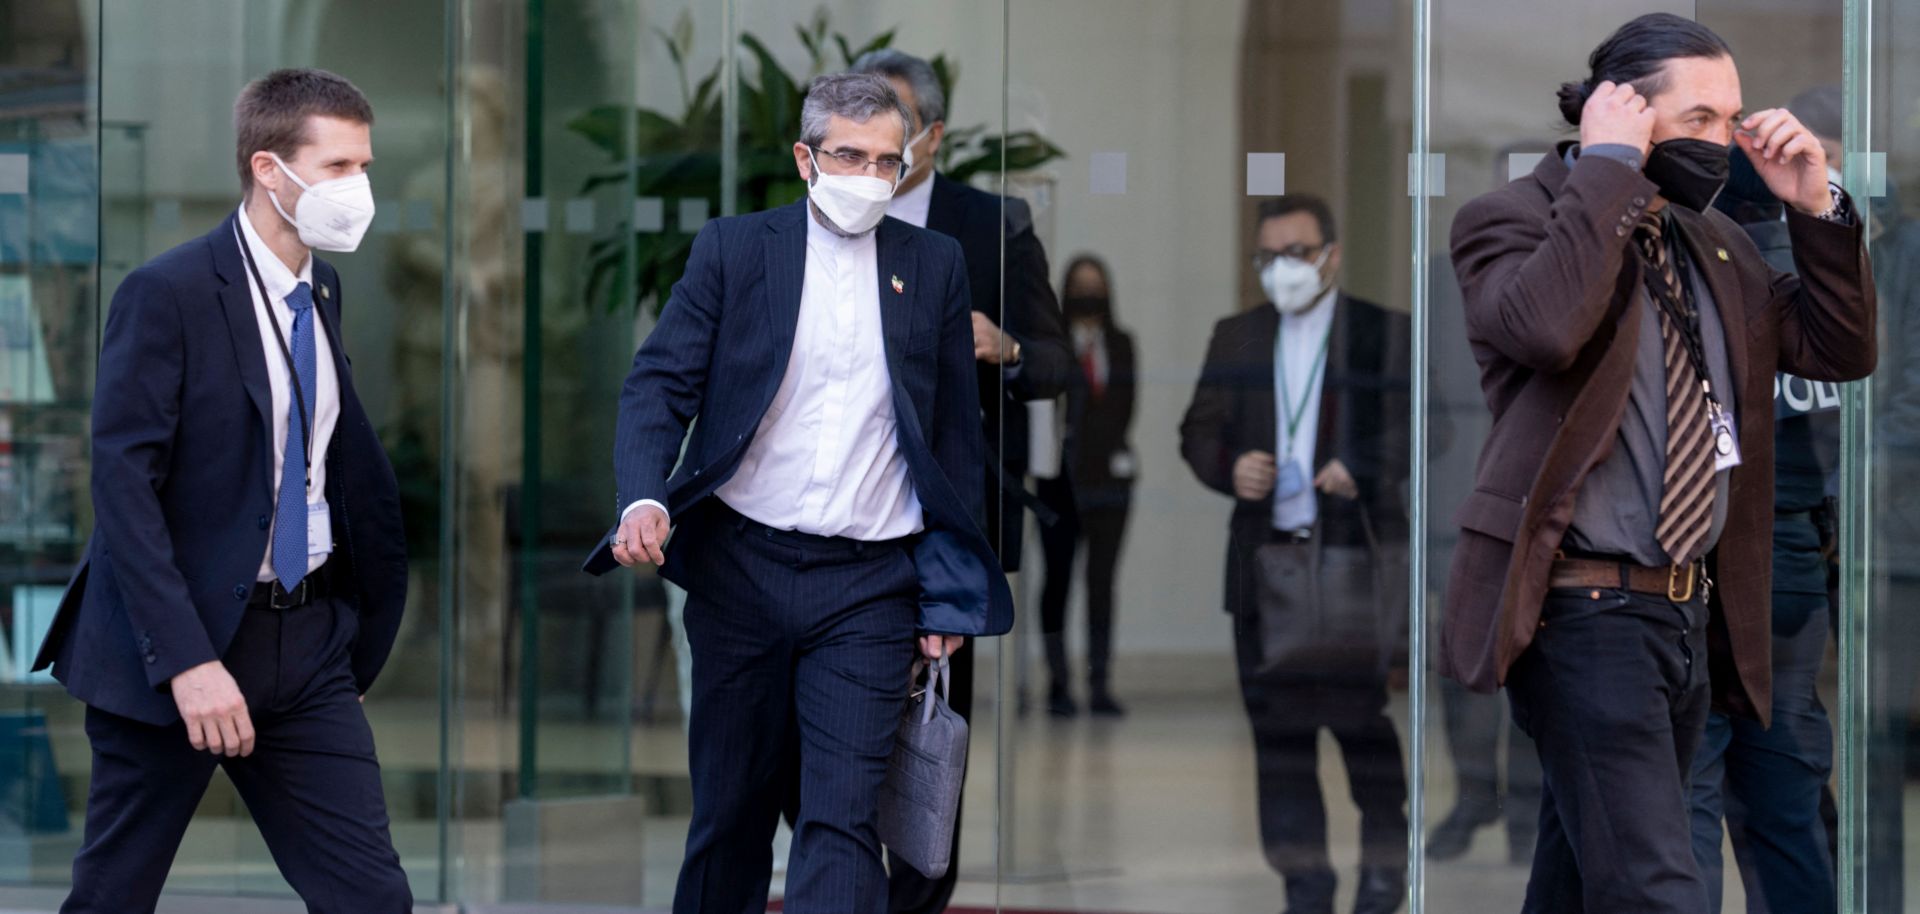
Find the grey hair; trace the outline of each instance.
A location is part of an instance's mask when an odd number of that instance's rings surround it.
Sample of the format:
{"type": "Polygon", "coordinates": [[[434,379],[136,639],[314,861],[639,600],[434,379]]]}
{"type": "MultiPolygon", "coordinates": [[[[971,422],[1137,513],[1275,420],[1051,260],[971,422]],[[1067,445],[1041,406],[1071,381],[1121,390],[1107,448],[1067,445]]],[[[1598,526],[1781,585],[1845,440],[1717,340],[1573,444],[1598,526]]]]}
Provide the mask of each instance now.
{"type": "Polygon", "coordinates": [[[915,98],[920,130],[929,125],[946,119],[946,103],[945,92],[932,66],[925,60],[891,48],[884,48],[864,53],[850,67],[852,72],[870,73],[893,79],[904,80],[912,89],[915,98]]]}
{"type": "Polygon", "coordinates": [[[864,124],[878,114],[889,112],[896,114],[901,120],[903,146],[913,117],[886,79],[872,74],[846,72],[819,76],[810,84],[801,109],[801,143],[817,147],[825,141],[831,117],[836,115],[864,124]]]}

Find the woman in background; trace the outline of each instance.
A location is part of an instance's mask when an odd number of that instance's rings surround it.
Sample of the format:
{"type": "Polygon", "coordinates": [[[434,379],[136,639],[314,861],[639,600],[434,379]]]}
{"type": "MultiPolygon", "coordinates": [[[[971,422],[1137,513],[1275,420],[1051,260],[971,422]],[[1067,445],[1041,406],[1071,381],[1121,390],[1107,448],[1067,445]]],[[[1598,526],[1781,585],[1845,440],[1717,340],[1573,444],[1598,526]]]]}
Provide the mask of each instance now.
{"type": "Polygon", "coordinates": [[[1061,475],[1039,481],[1038,497],[1061,516],[1057,524],[1041,527],[1045,564],[1042,598],[1042,623],[1051,682],[1048,709],[1054,716],[1069,717],[1079,713],[1072,691],[1065,637],[1065,619],[1076,551],[1081,541],[1087,542],[1086,586],[1088,613],[1088,709],[1094,715],[1119,716],[1125,713],[1109,689],[1116,567],[1129,511],[1136,465],[1127,437],[1134,415],[1136,372],[1133,338],[1115,325],[1110,301],[1110,275],[1104,262],[1084,253],[1068,263],[1060,299],[1081,368],[1080,378],[1067,394],[1061,475]]]}

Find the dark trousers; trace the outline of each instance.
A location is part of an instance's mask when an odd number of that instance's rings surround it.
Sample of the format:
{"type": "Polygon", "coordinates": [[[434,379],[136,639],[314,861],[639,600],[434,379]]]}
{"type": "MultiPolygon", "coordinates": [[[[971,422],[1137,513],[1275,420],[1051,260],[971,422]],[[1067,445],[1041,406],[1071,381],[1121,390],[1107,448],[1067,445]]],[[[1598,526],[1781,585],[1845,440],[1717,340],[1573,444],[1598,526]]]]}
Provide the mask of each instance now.
{"type": "MultiPolygon", "coordinates": [[[[1807,615],[1800,631],[1775,632],[1773,647],[1773,682],[1772,727],[1764,728],[1756,721],[1711,713],[1692,771],[1692,805],[1694,849],[1714,914],[1721,910],[1724,873],[1722,820],[1734,832],[1740,868],[1760,890],[1759,897],[1749,897],[1748,911],[1805,914],[1834,912],[1837,904],[1834,864],[1821,811],[1821,791],[1831,773],[1833,760],[1832,730],[1815,688],[1827,645],[1826,609],[1807,615]]],[[[1775,592],[1776,604],[1808,597],[1775,592]]]]}
{"type": "Polygon", "coordinates": [[[1085,575],[1088,617],[1088,679],[1095,690],[1103,690],[1109,685],[1117,566],[1131,505],[1124,498],[1112,499],[1096,507],[1078,508],[1071,482],[1065,477],[1038,480],[1037,496],[1060,516],[1055,524],[1041,528],[1045,567],[1041,598],[1042,631],[1045,638],[1050,676],[1055,690],[1066,690],[1071,678],[1067,668],[1064,634],[1075,556],[1080,542],[1086,542],[1088,553],[1085,575]]]}
{"type": "Polygon", "coordinates": [[[1535,641],[1510,669],[1506,685],[1516,720],[1538,747],[1544,781],[1538,841],[1523,912],[1530,914],[1703,914],[1708,897],[1690,843],[1688,776],[1709,709],[1709,667],[1705,636],[1707,611],[1699,597],[1685,604],[1621,590],[1553,590],[1546,599],[1535,641]]]}
{"type": "Polygon", "coordinates": [[[674,901],[675,914],[760,914],[766,910],[772,863],[771,843],[790,782],[788,739],[797,744],[798,781],[796,815],[783,910],[796,914],[885,914],[888,880],[876,827],[878,795],[908,691],[917,612],[918,578],[909,553],[902,544],[868,544],[767,530],[725,510],[716,500],[682,523],[671,546],[685,559],[678,582],[690,592],[684,618],[693,657],[689,746],[694,814],[674,901]]]}
{"type": "Polygon", "coordinates": [[[357,611],[345,602],[324,598],[295,610],[248,610],[223,660],[247,701],[257,740],[252,756],[222,759],[191,747],[183,723],[158,727],[88,708],[85,726],[92,746],[93,764],[84,840],[73,865],[73,889],[61,910],[65,914],[152,912],[179,845],[216,767],[224,768],[257,825],[282,875],[316,914],[403,914],[412,910],[411,892],[392,843],[372,734],[357,696],[348,657],[357,629],[357,611]]]}
{"type": "Polygon", "coordinates": [[[1441,680],[1442,707],[1447,730],[1447,744],[1458,782],[1456,813],[1474,822],[1492,822],[1504,817],[1510,846],[1516,854],[1532,852],[1540,811],[1541,775],[1537,753],[1530,739],[1511,722],[1508,707],[1499,696],[1474,693],[1450,678],[1441,680]],[[1504,755],[1504,785],[1501,761],[1504,755]]]}
{"type": "Polygon", "coordinates": [[[1361,815],[1361,866],[1399,872],[1405,869],[1408,825],[1405,809],[1407,790],[1399,737],[1385,711],[1387,696],[1384,676],[1370,670],[1351,677],[1306,677],[1262,672],[1262,644],[1258,614],[1235,613],[1235,646],[1243,701],[1251,723],[1255,744],[1259,823],[1263,848],[1270,865],[1287,879],[1289,900],[1302,911],[1332,904],[1336,880],[1328,858],[1327,816],[1318,776],[1318,733],[1324,727],[1337,739],[1347,770],[1352,798],[1361,815]]]}

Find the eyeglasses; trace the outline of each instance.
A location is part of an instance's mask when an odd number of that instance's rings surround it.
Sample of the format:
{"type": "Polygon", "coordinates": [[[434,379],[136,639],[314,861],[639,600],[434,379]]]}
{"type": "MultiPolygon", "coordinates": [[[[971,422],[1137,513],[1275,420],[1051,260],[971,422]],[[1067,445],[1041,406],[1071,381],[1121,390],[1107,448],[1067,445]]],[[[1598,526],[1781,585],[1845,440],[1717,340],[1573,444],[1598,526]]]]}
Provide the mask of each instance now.
{"type": "Polygon", "coordinates": [[[1277,260],[1283,258],[1317,266],[1320,255],[1327,249],[1328,245],[1309,246],[1305,244],[1297,243],[1277,251],[1262,249],[1253,256],[1252,263],[1256,271],[1264,270],[1277,260]]]}
{"type": "Polygon", "coordinates": [[[809,146],[815,153],[827,156],[838,163],[844,173],[865,172],[871,165],[876,176],[884,180],[894,181],[901,173],[904,167],[903,158],[895,156],[884,156],[870,159],[865,153],[849,150],[829,150],[816,146],[809,146]]]}

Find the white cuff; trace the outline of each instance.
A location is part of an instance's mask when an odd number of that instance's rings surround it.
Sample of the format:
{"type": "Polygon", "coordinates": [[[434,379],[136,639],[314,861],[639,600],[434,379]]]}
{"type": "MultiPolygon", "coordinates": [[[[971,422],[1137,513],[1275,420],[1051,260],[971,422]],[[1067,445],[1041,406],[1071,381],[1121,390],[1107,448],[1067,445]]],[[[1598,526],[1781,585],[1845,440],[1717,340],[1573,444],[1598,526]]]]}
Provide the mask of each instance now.
{"type": "Polygon", "coordinates": [[[650,499],[642,499],[629,504],[622,512],[620,518],[622,522],[634,511],[641,506],[652,506],[660,510],[663,515],[668,517],[669,526],[671,526],[671,518],[666,506],[657,501],[650,499]]]}

